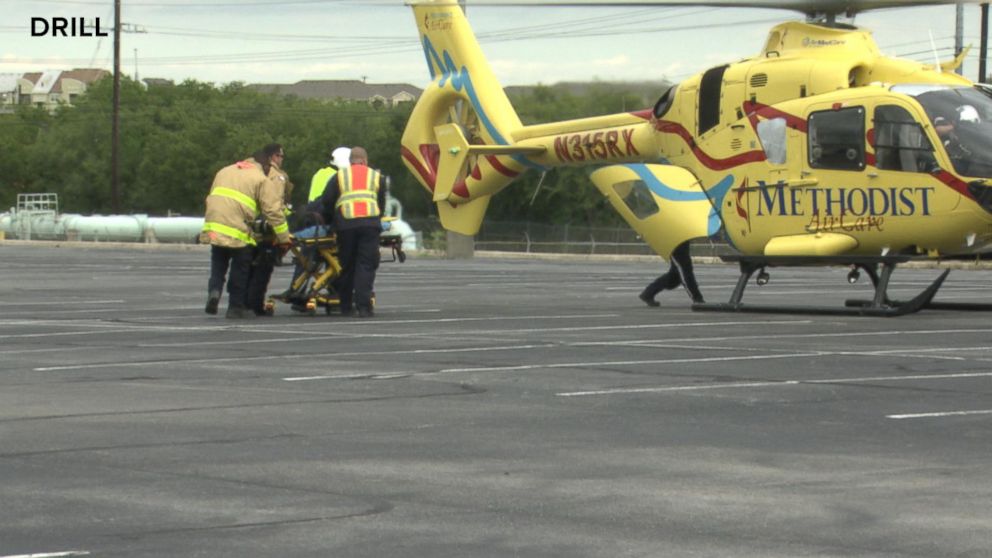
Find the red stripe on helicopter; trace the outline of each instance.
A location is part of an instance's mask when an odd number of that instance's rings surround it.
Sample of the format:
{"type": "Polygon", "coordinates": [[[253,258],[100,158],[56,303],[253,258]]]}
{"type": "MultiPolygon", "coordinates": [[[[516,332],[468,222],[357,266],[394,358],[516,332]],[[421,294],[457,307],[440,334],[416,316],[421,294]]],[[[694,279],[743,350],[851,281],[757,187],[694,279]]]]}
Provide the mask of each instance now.
{"type": "Polygon", "coordinates": [[[938,180],[956,191],[968,199],[975,200],[974,196],[969,192],[967,183],[961,180],[948,171],[942,169],[934,175],[938,180]]]}
{"type": "Polygon", "coordinates": [[[496,171],[505,176],[510,178],[514,178],[520,174],[518,171],[515,171],[507,167],[500,162],[497,156],[493,155],[489,155],[485,157],[485,158],[496,171]]]}
{"type": "Polygon", "coordinates": [[[742,109],[747,116],[752,126],[756,130],[759,117],[764,119],[781,118],[785,119],[787,126],[806,134],[808,129],[807,121],[804,119],[780,110],[768,105],[750,101],[745,101],[742,105],[742,109]]]}
{"type": "Polygon", "coordinates": [[[653,109],[644,109],[642,110],[628,113],[633,116],[647,120],[651,119],[653,115],[653,109]]]}
{"type": "Polygon", "coordinates": [[[440,151],[437,144],[420,144],[420,150],[423,160],[430,166],[425,166],[417,156],[405,146],[401,146],[401,155],[416,171],[431,191],[434,191],[436,180],[436,171],[438,164],[440,151]]]}
{"type": "MultiPolygon", "coordinates": [[[[961,180],[948,171],[941,169],[939,173],[932,174],[936,179],[965,197],[974,200],[974,197],[968,189],[967,183],[961,180]]],[[[877,158],[875,153],[866,152],[865,156],[866,164],[877,168],[877,158]]],[[[869,129],[867,135],[868,145],[874,146],[874,129],[869,129]]]]}
{"type": "Polygon", "coordinates": [[[717,159],[710,156],[697,145],[692,135],[680,124],[672,121],[658,120],[655,125],[655,129],[660,132],[674,134],[682,138],[691,149],[696,157],[703,165],[712,170],[725,170],[745,164],[767,160],[763,150],[751,151],[723,159],[717,159]]]}
{"type": "Polygon", "coordinates": [[[463,179],[456,183],[452,190],[452,194],[468,199],[470,195],[465,179],[463,179]]]}
{"type": "MultiPolygon", "coordinates": [[[[485,158],[495,170],[501,174],[509,178],[514,178],[520,174],[506,167],[498,160],[497,156],[489,155],[485,158]]],[[[454,186],[452,193],[461,197],[466,198],[470,198],[470,193],[468,189],[466,180],[464,178],[454,186]]],[[[475,180],[482,180],[482,172],[480,167],[477,163],[471,170],[470,175],[475,180]]]]}

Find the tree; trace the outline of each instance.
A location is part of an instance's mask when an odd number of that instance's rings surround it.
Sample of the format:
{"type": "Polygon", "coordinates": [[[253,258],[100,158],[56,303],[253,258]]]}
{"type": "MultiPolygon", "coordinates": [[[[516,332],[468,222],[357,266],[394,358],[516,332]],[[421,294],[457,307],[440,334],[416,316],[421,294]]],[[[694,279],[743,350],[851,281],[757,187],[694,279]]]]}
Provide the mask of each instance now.
{"type": "MultiPolygon", "coordinates": [[[[174,86],[145,87],[124,77],[121,89],[121,153],[120,168],[122,203],[125,212],[202,214],[207,191],[217,170],[273,142],[281,143],[288,154],[283,166],[296,188],[292,196],[297,206],[304,203],[312,175],[328,161],[330,151],[337,146],[363,145],[369,151],[371,163],[391,179],[391,193],[403,203],[407,218],[425,217],[436,212],[430,196],[404,167],[400,156],[400,139],[412,109],[410,102],[395,107],[350,101],[325,101],[259,93],[239,82],[221,86],[190,80],[174,86]]],[[[107,213],[110,206],[110,133],[112,82],[106,79],[96,83],[72,106],[64,106],[52,113],[31,107],[18,107],[16,113],[0,117],[0,203],[13,205],[17,193],[58,193],[64,212],[107,213]]],[[[589,168],[557,168],[548,172],[535,196],[540,174],[528,171],[491,202],[489,219],[528,220],[552,224],[611,225],[621,222],[587,178],[589,168]]],[[[563,88],[539,86],[512,98],[524,123],[548,122],[634,109],[642,97],[617,86],[595,83],[578,96],[563,88]]]]}

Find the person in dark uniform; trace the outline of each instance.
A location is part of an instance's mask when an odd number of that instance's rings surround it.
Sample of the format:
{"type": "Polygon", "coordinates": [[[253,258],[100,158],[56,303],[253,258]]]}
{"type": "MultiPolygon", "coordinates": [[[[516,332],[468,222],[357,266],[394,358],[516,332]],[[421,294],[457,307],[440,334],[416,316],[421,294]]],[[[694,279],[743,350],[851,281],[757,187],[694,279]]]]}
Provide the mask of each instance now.
{"type": "Polygon", "coordinates": [[[333,211],[333,220],[337,238],[339,260],[342,267],[342,274],[336,285],[340,301],[342,315],[351,316],[356,309],[360,318],[372,317],[374,313],[371,300],[376,270],[379,262],[379,237],[381,230],[381,217],[386,199],[386,187],[382,174],[368,166],[368,156],[364,147],[352,147],[350,158],[350,167],[340,170],[329,180],[326,188],[320,199],[326,215],[333,211]]]}
{"type": "MultiPolygon", "coordinates": [[[[257,316],[269,316],[265,309],[266,293],[275,268],[286,248],[285,244],[280,246],[270,226],[262,219],[257,219],[255,225],[256,239],[257,243],[253,251],[252,262],[246,296],[245,306],[257,316]]],[[[280,210],[287,220],[290,215],[289,202],[292,186],[287,174],[279,167],[285,157],[285,152],[281,144],[273,143],[267,145],[254,155],[270,161],[268,178],[277,185],[281,196],[282,206],[280,210]]]]}
{"type": "Polygon", "coordinates": [[[690,253],[690,242],[686,241],[676,247],[670,258],[670,266],[667,272],[660,276],[651,283],[639,294],[639,298],[650,307],[657,307],[661,304],[655,300],[655,296],[662,291],[674,289],[680,285],[683,285],[694,303],[703,303],[704,299],[694,275],[692,261],[690,253]]]}

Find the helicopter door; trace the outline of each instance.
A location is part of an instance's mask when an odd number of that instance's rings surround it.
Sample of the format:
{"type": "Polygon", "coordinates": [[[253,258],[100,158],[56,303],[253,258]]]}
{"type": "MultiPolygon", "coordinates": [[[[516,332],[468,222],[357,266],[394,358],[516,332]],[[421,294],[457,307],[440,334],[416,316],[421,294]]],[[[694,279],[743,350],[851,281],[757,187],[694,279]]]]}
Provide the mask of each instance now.
{"type": "Polygon", "coordinates": [[[851,106],[839,108],[834,105],[829,105],[820,110],[815,109],[807,115],[806,157],[802,174],[804,179],[803,184],[802,206],[793,212],[803,214],[804,230],[796,233],[835,233],[847,235],[869,223],[862,219],[871,214],[869,207],[870,203],[865,190],[870,180],[866,171],[868,164],[866,145],[866,121],[867,109],[863,106],[851,106]]]}
{"type": "Polygon", "coordinates": [[[807,155],[804,173],[812,185],[806,187],[804,209],[807,215],[806,233],[836,233],[856,239],[859,251],[873,252],[906,248],[900,239],[916,236],[912,233],[928,222],[906,217],[929,217],[944,200],[935,195],[939,183],[930,172],[936,167],[933,147],[913,111],[889,98],[875,104],[816,110],[808,114],[807,155]]]}
{"type": "MultiPolygon", "coordinates": [[[[931,139],[921,122],[926,122],[926,116],[912,105],[899,103],[894,100],[887,100],[874,107],[870,137],[875,156],[869,158],[868,178],[869,218],[891,238],[919,238],[921,228],[937,224],[931,217],[938,213],[954,211],[962,197],[937,179],[941,167],[931,139]]],[[[951,228],[944,226],[924,236],[935,243],[931,246],[919,246],[925,249],[935,248],[938,244],[937,238],[948,233],[951,228]]],[[[895,242],[893,248],[900,244],[895,242]]]]}
{"type": "Polygon", "coordinates": [[[649,164],[625,164],[603,167],[593,172],[590,177],[601,193],[609,199],[612,206],[655,252],[667,259],[678,245],[685,241],[715,234],[721,227],[720,219],[696,177],[686,169],[671,165],[649,164]]]}

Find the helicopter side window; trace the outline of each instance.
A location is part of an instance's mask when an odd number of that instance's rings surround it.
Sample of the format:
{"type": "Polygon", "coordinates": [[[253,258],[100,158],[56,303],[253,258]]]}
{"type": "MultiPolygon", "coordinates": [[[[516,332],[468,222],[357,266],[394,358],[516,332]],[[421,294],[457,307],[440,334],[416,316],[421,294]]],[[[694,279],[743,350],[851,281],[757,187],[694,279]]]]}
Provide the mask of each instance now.
{"type": "Polygon", "coordinates": [[[638,219],[644,219],[658,212],[659,208],[650,190],[643,180],[635,180],[616,183],[613,187],[618,196],[638,219]]]}
{"type": "Polygon", "coordinates": [[[874,114],[874,145],[876,157],[876,167],[881,170],[890,170],[908,172],[928,172],[937,166],[932,145],[925,135],[921,126],[905,108],[893,105],[883,105],[876,108],[874,114]]]}
{"type": "Polygon", "coordinates": [[[786,133],[787,127],[785,118],[774,118],[758,122],[756,129],[760,141],[764,150],[768,163],[780,165],[785,164],[787,159],[786,148],[787,143],[786,138],[786,133]]]}
{"type": "Polygon", "coordinates": [[[676,86],[674,84],[661,96],[654,106],[653,111],[653,115],[657,120],[663,117],[668,111],[674,103],[676,86]]]}
{"type": "Polygon", "coordinates": [[[864,120],[865,110],[862,106],[810,113],[808,124],[808,137],[809,163],[812,168],[843,170],[863,170],[865,165],[865,125],[864,120]]]}

